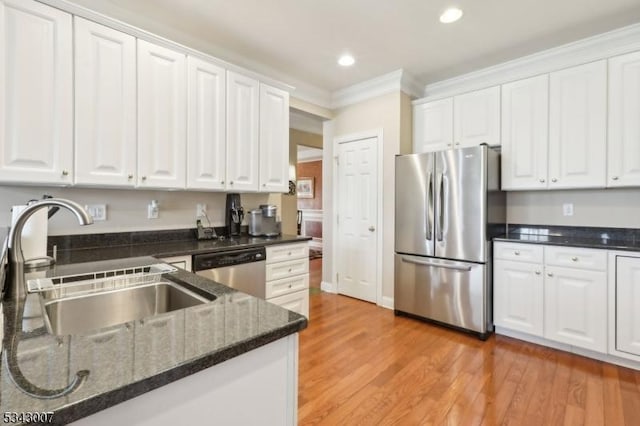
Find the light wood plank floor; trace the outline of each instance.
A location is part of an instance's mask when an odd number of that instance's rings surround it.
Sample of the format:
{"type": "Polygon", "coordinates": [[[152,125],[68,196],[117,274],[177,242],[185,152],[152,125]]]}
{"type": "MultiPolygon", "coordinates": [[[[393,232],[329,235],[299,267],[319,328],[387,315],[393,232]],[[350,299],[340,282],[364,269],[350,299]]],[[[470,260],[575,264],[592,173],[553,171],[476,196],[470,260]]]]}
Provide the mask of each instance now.
{"type": "Polygon", "coordinates": [[[640,372],[501,336],[492,336],[486,343],[470,336],[403,317],[395,317],[392,311],[350,298],[326,293],[315,293],[310,298],[310,326],[300,334],[299,391],[299,425],[371,425],[375,424],[420,425],[439,424],[462,425],[613,425],[640,425],[640,372]]]}

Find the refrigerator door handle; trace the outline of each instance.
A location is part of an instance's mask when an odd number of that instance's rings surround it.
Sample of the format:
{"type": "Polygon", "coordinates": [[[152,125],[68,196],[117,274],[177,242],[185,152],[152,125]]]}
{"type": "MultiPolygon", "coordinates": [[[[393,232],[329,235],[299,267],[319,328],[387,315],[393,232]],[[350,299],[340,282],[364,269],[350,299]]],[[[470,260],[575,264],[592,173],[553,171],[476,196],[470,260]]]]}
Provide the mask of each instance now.
{"type": "Polygon", "coordinates": [[[439,184],[438,203],[438,217],[437,228],[436,232],[438,241],[443,241],[444,213],[444,205],[445,201],[444,192],[444,172],[440,176],[439,184]]]}
{"type": "Polygon", "coordinates": [[[472,267],[470,266],[460,266],[456,265],[442,264],[434,262],[422,261],[404,257],[401,258],[403,262],[416,264],[424,266],[436,267],[455,270],[466,272],[471,271],[472,267]]]}
{"type": "Polygon", "coordinates": [[[428,173],[427,182],[427,191],[425,203],[426,234],[426,240],[431,241],[432,239],[432,223],[433,201],[433,190],[432,173],[428,173]]]}

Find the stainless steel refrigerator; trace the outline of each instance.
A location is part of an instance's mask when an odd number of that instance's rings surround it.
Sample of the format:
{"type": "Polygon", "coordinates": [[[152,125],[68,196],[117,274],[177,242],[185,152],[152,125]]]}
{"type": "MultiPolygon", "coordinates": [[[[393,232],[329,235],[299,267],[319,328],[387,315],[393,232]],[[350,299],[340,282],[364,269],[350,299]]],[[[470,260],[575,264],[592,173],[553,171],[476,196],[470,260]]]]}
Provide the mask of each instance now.
{"type": "Polygon", "coordinates": [[[498,151],[483,145],[474,147],[428,153],[395,156],[395,260],[394,307],[396,314],[406,314],[472,332],[485,339],[493,329],[492,316],[492,295],[491,240],[495,235],[504,233],[506,220],[505,195],[500,189],[500,156],[498,151]]]}

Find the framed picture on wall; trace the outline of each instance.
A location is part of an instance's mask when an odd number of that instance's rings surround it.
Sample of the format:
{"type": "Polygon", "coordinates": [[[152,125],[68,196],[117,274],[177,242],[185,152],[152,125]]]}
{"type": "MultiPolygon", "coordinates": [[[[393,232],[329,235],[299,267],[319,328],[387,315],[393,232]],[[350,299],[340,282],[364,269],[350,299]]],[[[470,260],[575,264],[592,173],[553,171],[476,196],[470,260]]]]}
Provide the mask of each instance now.
{"type": "Polygon", "coordinates": [[[296,192],[298,198],[314,198],[314,177],[300,177],[297,182],[296,192]]]}

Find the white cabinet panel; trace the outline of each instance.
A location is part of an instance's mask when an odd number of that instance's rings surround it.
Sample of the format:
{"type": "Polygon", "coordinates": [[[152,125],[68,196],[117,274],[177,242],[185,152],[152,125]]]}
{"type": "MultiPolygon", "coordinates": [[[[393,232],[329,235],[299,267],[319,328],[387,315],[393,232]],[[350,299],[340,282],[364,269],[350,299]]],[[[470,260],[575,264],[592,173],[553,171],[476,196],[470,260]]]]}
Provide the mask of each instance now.
{"type": "Polygon", "coordinates": [[[547,189],[548,112],[548,74],[535,77],[502,85],[502,190],[541,189],[547,189]]]}
{"type": "Polygon", "coordinates": [[[81,18],[74,17],[75,57],[75,183],[80,184],[118,186],[135,186],[136,152],[136,51],[134,37],[81,18]]]}
{"type": "Polygon", "coordinates": [[[543,336],[543,293],[543,264],[498,260],[494,264],[494,321],[495,325],[539,336],[543,336]]]}
{"type": "Polygon", "coordinates": [[[557,266],[573,268],[590,269],[604,271],[607,267],[607,254],[605,250],[597,249],[590,249],[570,247],[560,246],[545,246],[545,264],[551,266],[557,266]]]}
{"type": "Polygon", "coordinates": [[[145,188],[185,188],[186,158],[186,63],[185,55],[166,48],[138,39],[138,186],[145,188]]]}
{"type": "Polygon", "coordinates": [[[309,316],[309,293],[307,289],[273,298],[268,299],[269,302],[280,306],[284,308],[298,313],[307,317],[309,316]]]}
{"type": "Polygon", "coordinates": [[[604,187],[606,182],[606,105],[606,62],[604,60],[550,73],[549,189],[565,188],[604,187]]]}
{"type": "Polygon", "coordinates": [[[299,259],[286,261],[275,263],[270,263],[266,265],[266,280],[276,280],[288,277],[289,276],[308,273],[309,269],[309,262],[308,257],[304,259],[299,259]]]}
{"type": "Polygon", "coordinates": [[[272,245],[266,247],[266,263],[268,264],[288,260],[308,258],[309,250],[308,242],[305,241],[301,243],[272,245]]]}
{"type": "Polygon", "coordinates": [[[626,186],[640,186],[640,51],[631,54],[615,57],[609,60],[609,114],[608,137],[608,169],[607,186],[611,187],[626,186]]]}
{"type": "Polygon", "coordinates": [[[304,274],[272,281],[267,281],[265,292],[265,296],[267,299],[302,290],[305,290],[309,288],[309,273],[304,274]]]}
{"type": "Polygon", "coordinates": [[[414,106],[413,153],[429,152],[443,150],[453,146],[453,98],[446,98],[439,100],[425,103],[414,106]]]}
{"type": "Polygon", "coordinates": [[[545,287],[544,291],[545,323],[545,337],[549,339],[579,347],[605,353],[607,345],[607,281],[605,272],[596,272],[588,270],[553,267],[546,267],[545,287]]]}
{"type": "Polygon", "coordinates": [[[259,82],[253,79],[231,71],[227,71],[227,151],[226,188],[231,191],[258,191],[259,132],[259,82]]]}
{"type": "Polygon", "coordinates": [[[530,262],[535,263],[543,263],[543,254],[544,246],[537,244],[524,244],[518,243],[496,242],[494,245],[494,258],[498,259],[530,262]]]}
{"type": "Polygon", "coordinates": [[[627,353],[640,356],[640,258],[635,258],[618,256],[616,263],[616,280],[615,305],[616,309],[615,324],[616,324],[615,349],[627,353]]]}
{"type": "Polygon", "coordinates": [[[225,102],[226,80],[226,71],[222,68],[191,56],[187,58],[188,70],[188,143],[187,188],[209,190],[224,189],[224,184],[226,169],[226,109],[225,102]]]}
{"type": "Polygon", "coordinates": [[[0,6],[0,182],[41,183],[64,185],[72,183],[73,148],[72,61],[72,19],[70,14],[31,0],[4,0],[0,6]]]}
{"type": "Polygon", "coordinates": [[[474,146],[484,143],[491,145],[500,145],[501,141],[500,136],[500,86],[485,89],[467,93],[454,97],[454,147],[465,147],[474,146]]]}
{"type": "Polygon", "coordinates": [[[260,84],[259,153],[260,160],[259,167],[260,185],[259,190],[263,192],[288,192],[289,170],[289,93],[264,84],[260,84]]]}

